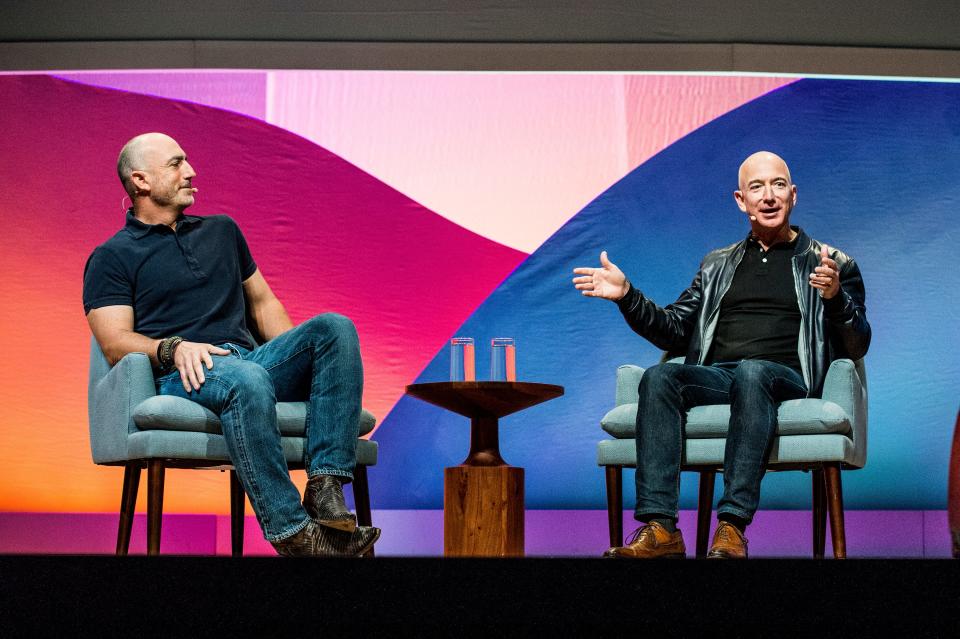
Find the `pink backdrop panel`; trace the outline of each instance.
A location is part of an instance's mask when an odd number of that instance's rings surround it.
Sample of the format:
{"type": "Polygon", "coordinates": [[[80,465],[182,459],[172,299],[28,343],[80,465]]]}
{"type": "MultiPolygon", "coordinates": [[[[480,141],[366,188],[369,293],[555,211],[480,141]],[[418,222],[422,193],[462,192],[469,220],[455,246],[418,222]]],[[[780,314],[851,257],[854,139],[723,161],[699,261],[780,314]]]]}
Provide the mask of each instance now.
{"type": "Polygon", "coordinates": [[[86,84],[155,96],[188,101],[232,111],[264,120],[266,109],[267,71],[239,71],[223,70],[211,71],[157,70],[139,71],[100,71],[57,74],[57,77],[86,84]]]}
{"type": "Polygon", "coordinates": [[[488,238],[530,253],[594,198],[647,159],[690,132],[730,110],[792,81],[786,78],[610,74],[381,72],[275,71],[269,73],[266,117],[270,122],[301,135],[333,151],[445,217],[488,238]]]}
{"type": "MultiPolygon", "coordinates": [[[[6,194],[0,267],[6,278],[0,290],[0,351],[8,365],[0,367],[0,403],[7,407],[0,419],[0,510],[114,510],[117,485],[105,491],[100,479],[110,474],[90,464],[85,407],[89,334],[81,307],[81,278],[87,255],[123,225],[122,190],[115,174],[114,159],[125,140],[143,131],[164,130],[180,142],[198,171],[196,215],[230,213],[243,229],[259,266],[296,322],[329,310],[353,317],[359,331],[366,369],[365,405],[382,418],[443,342],[525,255],[461,229],[316,144],[258,120],[199,105],[86,86],[43,76],[0,77],[0,127],[5,133],[0,161],[0,191],[6,194]],[[71,491],[50,480],[50,473],[70,479],[71,491]]],[[[192,479],[175,483],[167,500],[171,511],[217,512],[227,507],[220,480],[197,484],[192,479]],[[205,500],[197,486],[208,486],[205,500]]]]}

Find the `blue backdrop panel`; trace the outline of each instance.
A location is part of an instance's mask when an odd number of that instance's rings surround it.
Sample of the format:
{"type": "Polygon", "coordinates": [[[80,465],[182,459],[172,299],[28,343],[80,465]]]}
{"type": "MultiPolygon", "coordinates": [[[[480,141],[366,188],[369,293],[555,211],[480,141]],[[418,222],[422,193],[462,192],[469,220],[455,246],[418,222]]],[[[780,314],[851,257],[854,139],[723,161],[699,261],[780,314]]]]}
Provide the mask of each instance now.
{"type": "MultiPolygon", "coordinates": [[[[613,303],[581,297],[570,282],[572,267],[596,264],[603,248],[641,290],[661,305],[671,302],[692,280],[703,254],[743,238],[749,226],[732,199],[739,162],[760,148],[781,154],[790,166],[800,195],[791,220],[816,238],[843,250],[858,260],[867,288],[867,308],[874,335],[867,361],[870,401],[868,460],[865,470],[844,474],[845,501],[848,507],[885,509],[944,508],[949,449],[960,389],[960,367],[957,299],[960,265],[956,255],[960,182],[960,84],[875,81],[802,80],[756,100],[704,126],[637,168],[582,210],[509,276],[457,332],[477,339],[477,374],[482,380],[488,372],[490,337],[516,337],[519,379],[564,385],[566,396],[501,420],[501,450],[508,463],[526,468],[527,508],[601,508],[605,506],[603,473],[595,464],[595,443],[606,436],[597,422],[613,406],[616,366],[625,362],[647,367],[658,361],[659,351],[628,329],[613,303]]],[[[411,398],[403,398],[377,433],[383,455],[372,479],[375,502],[382,508],[441,508],[443,467],[461,462],[468,449],[469,421],[411,398]]],[[[783,472],[764,479],[761,508],[810,506],[809,475],[783,472]]],[[[448,378],[449,353],[442,348],[416,381],[442,381],[448,378]]],[[[682,507],[696,507],[696,482],[685,476],[682,486],[682,507]]],[[[627,506],[634,498],[631,472],[624,485],[627,506]]]]}

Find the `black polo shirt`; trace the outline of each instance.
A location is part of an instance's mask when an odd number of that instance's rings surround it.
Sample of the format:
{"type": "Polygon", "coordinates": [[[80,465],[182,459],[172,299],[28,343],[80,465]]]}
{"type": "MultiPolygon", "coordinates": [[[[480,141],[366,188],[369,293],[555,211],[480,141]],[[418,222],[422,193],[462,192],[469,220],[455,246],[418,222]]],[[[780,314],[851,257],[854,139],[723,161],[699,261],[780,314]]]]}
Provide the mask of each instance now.
{"type": "Polygon", "coordinates": [[[710,358],[714,362],[732,362],[747,359],[761,359],[783,363],[797,371],[801,370],[798,347],[801,319],[793,272],[793,261],[797,240],[775,244],[767,252],[752,236],[747,242],[744,255],[735,272],[733,280],[721,303],[710,358]]]}
{"type": "Polygon", "coordinates": [[[128,209],[125,227],[93,251],[84,269],[83,300],[85,314],[95,308],[113,305],[131,306],[134,311],[134,331],[152,338],[162,338],[178,334],[188,341],[216,344],[232,342],[252,349],[256,345],[247,325],[242,282],[254,274],[257,268],[240,229],[230,217],[223,215],[204,217],[182,215],[176,224],[176,232],[164,224],[148,225],[136,219],[128,209]]]}

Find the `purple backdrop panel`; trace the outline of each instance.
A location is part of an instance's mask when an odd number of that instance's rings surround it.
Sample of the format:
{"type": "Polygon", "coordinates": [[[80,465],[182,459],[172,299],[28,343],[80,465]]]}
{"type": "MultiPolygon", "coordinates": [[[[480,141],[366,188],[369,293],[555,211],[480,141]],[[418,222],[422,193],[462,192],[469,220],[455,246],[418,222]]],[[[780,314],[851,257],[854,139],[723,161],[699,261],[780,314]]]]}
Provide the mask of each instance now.
{"type": "MultiPolygon", "coordinates": [[[[111,554],[115,553],[119,515],[86,513],[0,513],[0,553],[57,554],[111,554]]],[[[216,553],[217,523],[214,515],[173,514],[162,516],[161,554],[194,554],[207,555],[216,553]]],[[[135,515],[131,536],[130,554],[146,554],[146,514],[135,515]]]]}
{"type": "MultiPolygon", "coordinates": [[[[382,535],[376,546],[376,554],[380,556],[439,556],[443,554],[443,512],[438,510],[413,511],[401,510],[373,510],[373,523],[382,529],[382,535]]],[[[272,556],[276,554],[271,545],[263,538],[262,533],[254,517],[249,516],[245,518],[244,537],[244,556],[272,556]]],[[[217,516],[216,531],[216,555],[231,555],[231,528],[229,516],[217,516]]]]}
{"type": "MultiPolygon", "coordinates": [[[[950,558],[950,541],[945,511],[848,511],[845,518],[849,558],[950,558]],[[915,534],[895,535],[884,534],[893,520],[915,534]]],[[[118,517],[114,514],[82,513],[0,513],[0,553],[57,554],[61,553],[112,554],[115,549],[118,517]]],[[[527,510],[525,522],[526,556],[599,557],[608,545],[607,516],[604,510],[527,510]]],[[[441,556],[443,552],[443,512],[439,510],[374,510],[373,522],[384,531],[376,547],[378,556],[441,556]]],[[[812,557],[811,512],[798,510],[760,511],[748,531],[750,557],[758,558],[812,557]]],[[[162,554],[207,554],[227,555],[231,554],[230,521],[229,516],[171,514],[163,517],[162,554]]],[[[276,556],[271,546],[264,538],[254,517],[245,517],[244,556],[276,556]]],[[[689,558],[695,554],[696,511],[681,511],[679,525],[685,536],[689,558]]],[[[133,554],[145,554],[146,516],[136,515],[129,551],[133,554]]],[[[637,526],[630,511],[624,511],[625,536],[637,526]]],[[[828,526],[826,556],[833,556],[828,526]]]]}
{"type": "MultiPolygon", "coordinates": [[[[923,557],[934,558],[952,558],[952,544],[947,510],[938,510],[936,511],[924,511],[923,557]]],[[[882,525],[889,526],[893,519],[888,519],[882,525]]]]}

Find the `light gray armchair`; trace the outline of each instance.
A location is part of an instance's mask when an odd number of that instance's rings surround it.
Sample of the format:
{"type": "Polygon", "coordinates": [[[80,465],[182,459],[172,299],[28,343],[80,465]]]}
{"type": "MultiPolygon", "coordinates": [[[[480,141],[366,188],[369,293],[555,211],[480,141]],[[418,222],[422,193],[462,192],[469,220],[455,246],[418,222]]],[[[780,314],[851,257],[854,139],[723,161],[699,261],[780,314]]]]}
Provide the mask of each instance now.
{"type": "MultiPolygon", "coordinates": [[[[230,470],[232,554],[242,555],[245,494],[231,465],[219,419],[214,413],[194,402],[178,397],[157,395],[149,357],[142,353],[129,353],[111,368],[95,339],[92,338],[88,390],[88,411],[92,457],[96,464],[125,466],[116,554],[127,555],[141,471],[145,466],[148,470],[148,554],[159,554],[164,477],[166,468],[213,469],[230,470]]],[[[290,469],[302,469],[306,412],[306,402],[277,403],[277,411],[283,450],[290,469]]],[[[371,525],[367,467],[377,464],[378,448],[376,441],[358,439],[353,488],[358,524],[371,525]]],[[[376,423],[375,417],[364,409],[360,417],[360,436],[369,433],[376,423]]]]}
{"type": "MultiPolygon", "coordinates": [[[[833,551],[836,558],[846,557],[841,477],[840,469],[861,469],[866,461],[867,439],[867,393],[865,372],[862,360],[837,359],[832,363],[828,371],[821,399],[800,399],[781,402],[778,411],[778,433],[773,443],[767,470],[812,470],[813,488],[813,555],[818,558],[824,556],[827,509],[829,510],[833,551]]],[[[623,537],[622,505],[622,467],[636,467],[635,433],[639,383],[645,369],[626,364],[618,368],[616,406],[603,417],[600,427],[615,438],[598,442],[597,464],[605,467],[608,505],[608,516],[611,547],[621,545],[623,537]]],[[[721,473],[730,411],[729,405],[710,405],[692,408],[686,416],[682,470],[699,472],[699,489],[696,556],[706,556],[716,471],[721,473]]],[[[682,357],[669,360],[682,363],[682,357]]]]}

